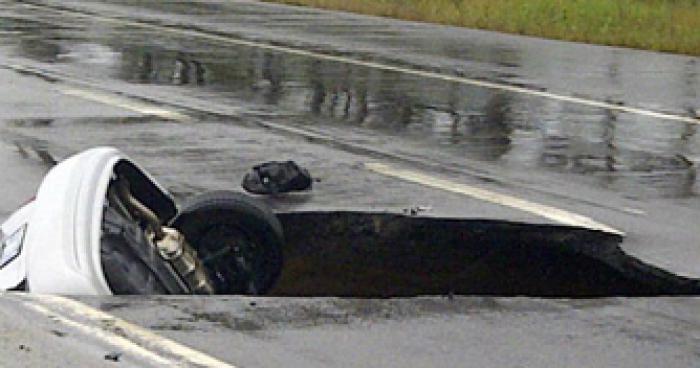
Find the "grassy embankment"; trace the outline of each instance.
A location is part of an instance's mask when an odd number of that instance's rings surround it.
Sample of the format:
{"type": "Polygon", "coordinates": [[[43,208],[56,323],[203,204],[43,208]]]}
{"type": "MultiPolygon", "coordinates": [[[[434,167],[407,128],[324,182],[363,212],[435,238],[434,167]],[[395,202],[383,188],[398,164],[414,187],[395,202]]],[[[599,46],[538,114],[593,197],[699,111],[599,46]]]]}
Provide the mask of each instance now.
{"type": "Polygon", "coordinates": [[[333,9],[410,20],[421,21],[484,29],[549,38],[695,55],[700,55],[700,0],[264,0],[266,1],[333,9]]]}

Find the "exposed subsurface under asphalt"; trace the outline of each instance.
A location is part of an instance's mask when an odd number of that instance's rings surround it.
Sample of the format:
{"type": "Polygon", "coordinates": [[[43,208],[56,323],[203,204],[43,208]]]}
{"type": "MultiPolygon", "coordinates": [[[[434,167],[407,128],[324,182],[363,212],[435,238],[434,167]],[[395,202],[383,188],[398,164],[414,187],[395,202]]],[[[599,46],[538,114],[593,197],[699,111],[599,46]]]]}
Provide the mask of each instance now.
{"type": "MultiPolygon", "coordinates": [[[[36,1],[69,9],[69,14],[0,0],[0,84],[8,86],[0,95],[0,165],[3,175],[0,220],[31,196],[53,161],[95,145],[120,147],[179,198],[213,189],[237,189],[245,170],[262,161],[293,159],[309,169],[317,181],[312,192],[263,199],[278,211],[288,234],[287,267],[274,294],[290,296],[439,296],[396,300],[261,298],[87,298],[82,301],[240,366],[465,366],[616,366],[691,366],[699,359],[696,298],[565,300],[452,296],[458,294],[566,296],[697,294],[697,282],[676,275],[700,277],[697,220],[700,214],[695,167],[700,156],[697,123],[600,108],[518,93],[230,43],[201,36],[219,34],[397,66],[476,78],[692,118],[697,113],[700,67],[696,58],[572,44],[241,1],[145,2],[135,1],[36,1]],[[366,163],[377,163],[579,214],[626,233],[624,237],[568,227],[538,214],[372,172],[366,163]],[[170,32],[75,15],[75,9],[133,21],[144,21],[194,33],[170,32]]],[[[0,299],[0,320],[4,325],[0,351],[30,359],[7,363],[22,367],[49,360],[65,342],[81,339],[58,322],[37,317],[33,327],[11,317],[23,308],[11,297],[0,299]]],[[[79,366],[99,366],[113,347],[94,344],[61,357],[79,366]]]]}

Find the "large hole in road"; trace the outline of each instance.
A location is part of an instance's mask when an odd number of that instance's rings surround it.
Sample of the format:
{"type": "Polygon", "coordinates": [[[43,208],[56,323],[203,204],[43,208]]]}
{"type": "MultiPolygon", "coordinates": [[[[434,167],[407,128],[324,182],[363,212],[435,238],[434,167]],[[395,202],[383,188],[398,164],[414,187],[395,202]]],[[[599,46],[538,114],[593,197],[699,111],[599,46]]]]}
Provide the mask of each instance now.
{"type": "Polygon", "coordinates": [[[697,294],[700,289],[696,280],[685,279],[648,265],[624,253],[620,247],[621,237],[590,230],[559,226],[532,225],[495,221],[435,218],[381,213],[347,212],[298,212],[278,214],[286,235],[285,264],[282,275],[270,294],[280,296],[391,297],[425,295],[481,295],[565,297],[638,296],[697,294]]]}

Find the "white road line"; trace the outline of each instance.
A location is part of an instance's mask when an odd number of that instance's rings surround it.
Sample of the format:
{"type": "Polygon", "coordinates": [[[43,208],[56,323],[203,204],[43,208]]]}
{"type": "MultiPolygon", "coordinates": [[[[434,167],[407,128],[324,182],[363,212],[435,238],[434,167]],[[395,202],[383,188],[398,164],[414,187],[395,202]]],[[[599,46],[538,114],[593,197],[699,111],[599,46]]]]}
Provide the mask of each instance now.
{"type": "Polygon", "coordinates": [[[24,3],[24,6],[35,8],[46,9],[63,14],[90,18],[121,25],[150,29],[162,32],[172,33],[219,42],[257,48],[300,56],[394,72],[433,79],[528,95],[592,107],[619,111],[644,116],[700,125],[700,118],[679,115],[654,111],[636,107],[626,106],[583,98],[568,96],[516,86],[493,82],[404,67],[394,66],[377,62],[365,61],[342,56],[332,55],[301,49],[233,38],[234,37],[213,34],[200,31],[177,28],[118,18],[114,18],[95,14],[89,14],[77,10],[71,11],[24,3]]]}
{"type": "Polygon", "coordinates": [[[148,330],[125,321],[107,313],[93,308],[77,301],[65,297],[46,295],[20,294],[11,294],[22,300],[26,306],[57,321],[105,343],[122,349],[125,353],[129,353],[154,363],[158,366],[177,367],[193,365],[199,367],[234,368],[236,367],[188,347],[158,335],[148,330]],[[95,326],[79,322],[82,318],[96,325],[95,326]],[[158,353],[163,353],[174,358],[168,358],[158,353]],[[96,326],[109,326],[102,328],[96,326]]]}
{"type": "Polygon", "coordinates": [[[647,214],[646,211],[639,209],[627,207],[625,207],[621,208],[621,210],[626,213],[635,215],[642,216],[647,214]]]}
{"type": "Polygon", "coordinates": [[[97,102],[138,112],[145,115],[156,116],[169,120],[180,121],[186,121],[191,119],[187,115],[151,104],[141,102],[134,99],[119,96],[95,91],[72,88],[60,88],[59,91],[63,94],[97,102]]]}
{"type": "Polygon", "coordinates": [[[78,331],[83,334],[94,338],[102,342],[119,349],[121,353],[145,360],[157,366],[182,366],[177,362],[164,358],[122,337],[110,332],[107,332],[97,327],[85,325],[63,316],[38,304],[32,302],[24,301],[23,304],[28,308],[38,313],[46,316],[68,327],[78,331]]]}
{"type": "Polygon", "coordinates": [[[528,201],[523,199],[472,186],[430,176],[419,172],[394,168],[388,165],[380,163],[366,163],[365,167],[371,171],[384,175],[455,193],[533,214],[567,225],[586,228],[624,236],[624,232],[595,221],[588,217],[550,206],[528,201]]]}

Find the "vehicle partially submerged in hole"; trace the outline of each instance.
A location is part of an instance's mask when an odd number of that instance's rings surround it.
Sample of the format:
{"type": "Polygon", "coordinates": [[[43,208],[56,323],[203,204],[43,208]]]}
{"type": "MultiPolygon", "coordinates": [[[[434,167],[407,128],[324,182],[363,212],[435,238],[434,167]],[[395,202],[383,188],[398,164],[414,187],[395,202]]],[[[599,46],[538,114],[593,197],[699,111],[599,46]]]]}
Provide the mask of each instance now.
{"type": "Polygon", "coordinates": [[[262,294],[270,289],[278,277],[282,266],[282,247],[284,240],[281,225],[270,209],[258,201],[241,193],[225,191],[207,193],[190,198],[179,210],[171,195],[142,169],[117,149],[105,147],[90,149],[59,163],[44,178],[34,199],[19,209],[2,224],[2,242],[0,248],[0,290],[24,290],[35,293],[83,295],[138,294],[262,294]]]}

